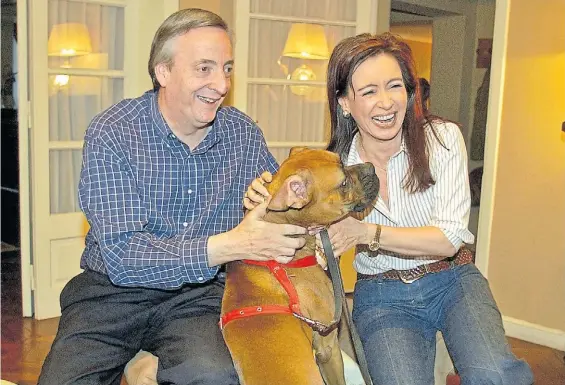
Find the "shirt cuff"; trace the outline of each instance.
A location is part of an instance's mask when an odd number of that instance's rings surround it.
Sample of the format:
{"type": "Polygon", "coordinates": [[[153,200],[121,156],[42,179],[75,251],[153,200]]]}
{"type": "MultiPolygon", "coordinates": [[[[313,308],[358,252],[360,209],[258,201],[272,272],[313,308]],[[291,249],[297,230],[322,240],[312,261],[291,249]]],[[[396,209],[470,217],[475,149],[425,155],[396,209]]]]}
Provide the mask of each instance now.
{"type": "Polygon", "coordinates": [[[186,270],[185,272],[188,282],[193,283],[203,283],[215,277],[219,269],[219,266],[209,267],[208,264],[208,254],[207,250],[209,237],[205,236],[184,241],[183,248],[183,258],[182,262],[186,270]]]}

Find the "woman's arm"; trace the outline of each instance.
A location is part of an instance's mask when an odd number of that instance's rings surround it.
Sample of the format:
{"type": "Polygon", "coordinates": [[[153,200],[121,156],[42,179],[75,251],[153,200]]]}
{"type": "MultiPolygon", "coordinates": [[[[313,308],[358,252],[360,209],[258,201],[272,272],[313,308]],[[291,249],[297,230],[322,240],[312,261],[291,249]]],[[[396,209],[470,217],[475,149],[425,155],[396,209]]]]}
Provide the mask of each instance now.
{"type": "MultiPolygon", "coordinates": [[[[381,226],[381,232],[379,241],[381,249],[404,255],[408,257],[433,256],[440,256],[445,257],[452,256],[456,251],[455,247],[439,228],[433,226],[417,227],[402,227],[404,228],[395,227],[381,226]]],[[[379,225],[362,222],[352,217],[348,217],[343,220],[333,225],[329,229],[329,233],[331,242],[334,248],[334,253],[338,256],[342,254],[351,248],[360,245],[368,245],[375,237],[379,225]]]]}
{"type": "MultiPolygon", "coordinates": [[[[467,229],[470,207],[470,196],[467,165],[467,158],[464,141],[459,129],[455,124],[445,123],[440,134],[447,149],[437,143],[433,143],[431,163],[436,183],[432,186],[433,192],[431,212],[431,218],[425,226],[417,227],[396,227],[382,226],[379,242],[382,249],[408,257],[436,256],[441,257],[451,256],[459,249],[463,242],[473,242],[473,236],[467,229]]],[[[330,237],[334,246],[336,254],[340,254],[357,245],[366,245],[374,239],[378,225],[370,223],[363,223],[351,217],[346,219],[330,227],[330,237]]]]}

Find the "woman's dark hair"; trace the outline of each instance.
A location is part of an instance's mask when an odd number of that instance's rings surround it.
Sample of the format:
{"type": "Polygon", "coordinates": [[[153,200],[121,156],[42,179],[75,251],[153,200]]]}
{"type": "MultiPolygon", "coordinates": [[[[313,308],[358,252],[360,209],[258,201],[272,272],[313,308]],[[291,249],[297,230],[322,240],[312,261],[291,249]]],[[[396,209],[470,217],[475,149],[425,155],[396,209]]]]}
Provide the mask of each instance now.
{"type": "MultiPolygon", "coordinates": [[[[331,135],[328,150],[338,153],[345,162],[354,137],[358,131],[355,121],[350,115],[344,117],[338,99],[353,91],[352,84],[352,76],[359,65],[369,58],[381,54],[388,54],[395,58],[401,69],[403,81],[408,95],[407,111],[402,126],[402,134],[407,150],[409,166],[408,172],[404,179],[404,188],[411,192],[421,192],[426,190],[435,183],[430,171],[428,149],[425,128],[429,121],[424,118],[420,86],[417,76],[411,50],[407,44],[388,32],[380,35],[362,34],[342,40],[334,49],[329,61],[327,76],[327,85],[330,119],[330,127],[331,135]]],[[[430,125],[435,137],[439,139],[432,125],[430,125]]]]}
{"type": "Polygon", "coordinates": [[[428,109],[428,103],[430,95],[430,85],[426,78],[419,78],[419,82],[421,94],[422,102],[422,107],[425,115],[428,109]]]}

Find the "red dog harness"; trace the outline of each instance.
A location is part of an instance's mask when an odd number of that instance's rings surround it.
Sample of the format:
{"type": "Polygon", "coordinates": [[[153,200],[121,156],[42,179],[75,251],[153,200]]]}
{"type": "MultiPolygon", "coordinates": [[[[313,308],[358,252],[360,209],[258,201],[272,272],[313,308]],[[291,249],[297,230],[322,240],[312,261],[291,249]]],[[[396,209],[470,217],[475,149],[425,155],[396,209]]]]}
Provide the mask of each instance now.
{"type": "Polygon", "coordinates": [[[222,316],[219,322],[220,329],[223,329],[227,323],[233,320],[253,316],[267,314],[282,314],[282,313],[301,316],[298,294],[294,286],[287,275],[285,268],[301,268],[314,266],[318,264],[315,256],[308,256],[301,259],[284,264],[281,264],[275,261],[264,261],[242,260],[246,264],[265,266],[269,269],[285,290],[289,297],[289,306],[277,305],[266,305],[250,306],[237,309],[231,311],[222,316]]]}

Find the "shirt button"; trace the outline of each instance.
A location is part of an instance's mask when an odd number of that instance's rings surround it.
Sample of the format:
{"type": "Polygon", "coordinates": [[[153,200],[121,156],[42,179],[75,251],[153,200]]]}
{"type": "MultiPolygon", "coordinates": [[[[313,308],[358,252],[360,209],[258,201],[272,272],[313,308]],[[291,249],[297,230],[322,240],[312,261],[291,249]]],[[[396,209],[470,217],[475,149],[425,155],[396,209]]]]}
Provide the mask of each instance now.
{"type": "Polygon", "coordinates": [[[183,226],[186,227],[188,226],[188,222],[183,222],[183,226]]]}
{"type": "Polygon", "coordinates": [[[169,135],[169,138],[174,139],[177,137],[173,134],[171,132],[169,135]]]}
{"type": "Polygon", "coordinates": [[[199,277],[196,279],[200,282],[204,281],[204,278],[203,277],[199,277]]]}
{"type": "Polygon", "coordinates": [[[193,192],[193,190],[191,189],[189,189],[187,190],[188,194],[192,194],[193,192]]]}

